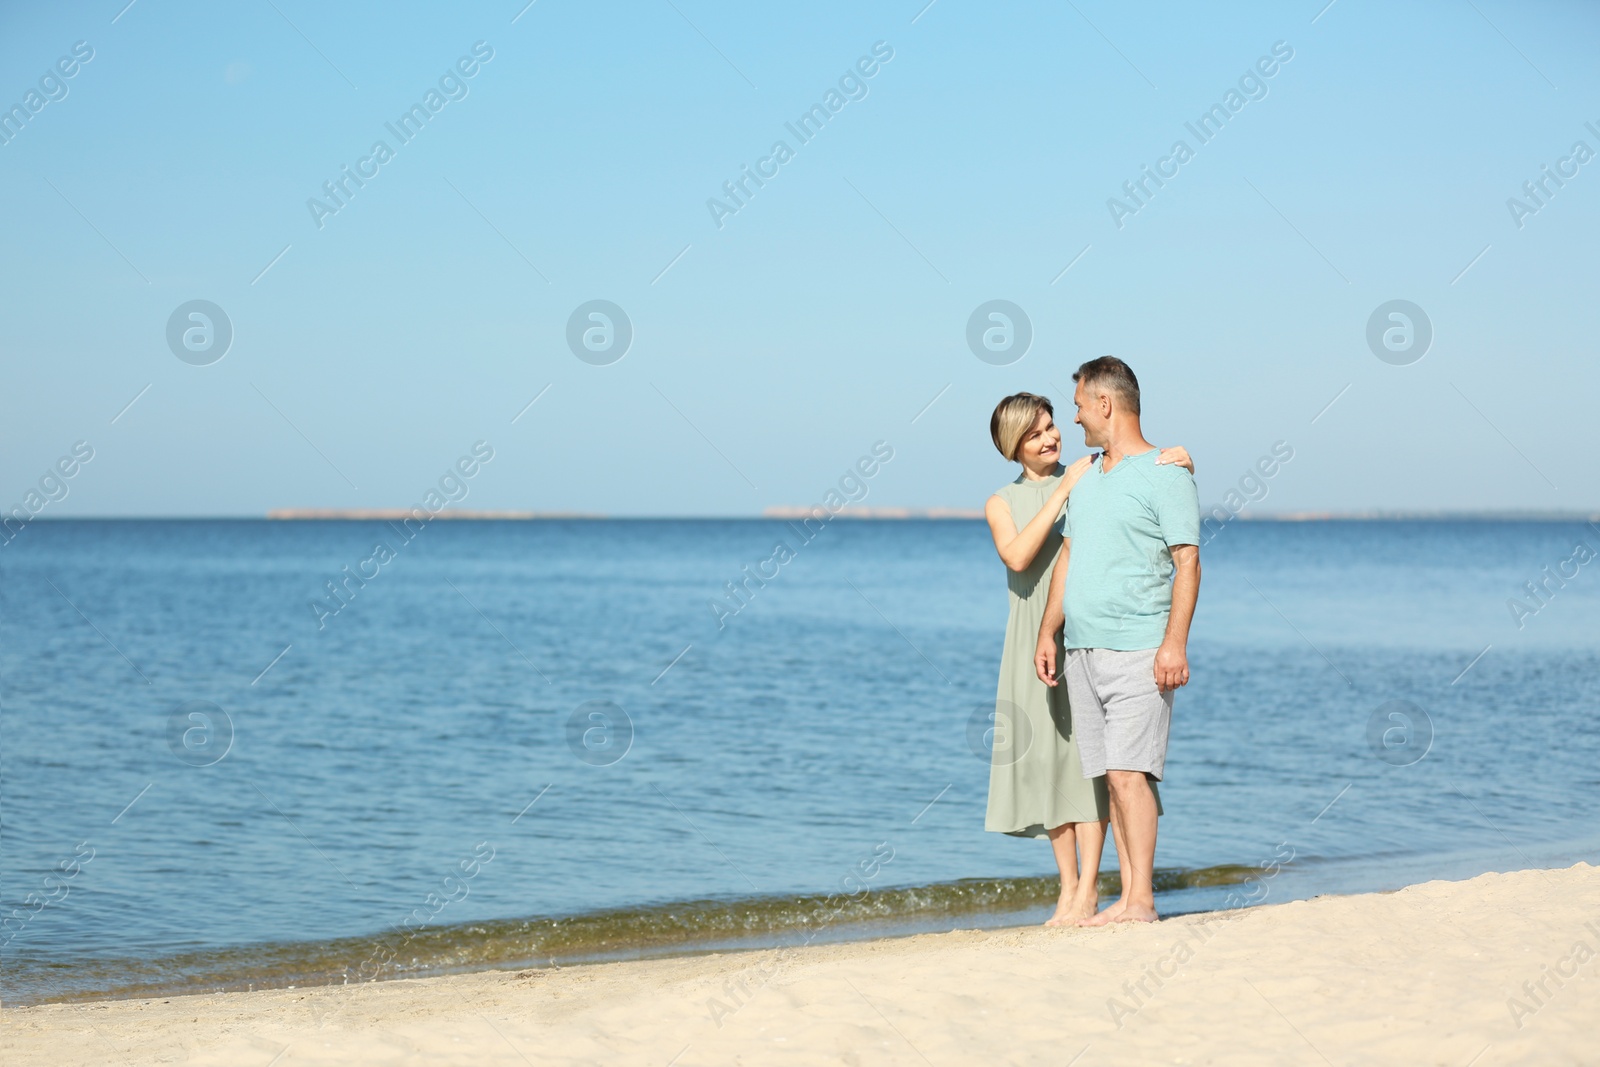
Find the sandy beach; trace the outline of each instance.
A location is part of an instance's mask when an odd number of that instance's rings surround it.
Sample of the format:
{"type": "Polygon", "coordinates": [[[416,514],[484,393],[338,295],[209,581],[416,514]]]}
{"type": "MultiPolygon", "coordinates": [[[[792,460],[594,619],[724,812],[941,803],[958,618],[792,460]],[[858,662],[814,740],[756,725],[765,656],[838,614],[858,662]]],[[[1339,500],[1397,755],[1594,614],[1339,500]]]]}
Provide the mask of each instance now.
{"type": "Polygon", "coordinates": [[[1094,931],[1031,928],[951,933],[803,948],[319,988],[9,1009],[0,1032],[0,1059],[9,1064],[193,1063],[285,1067],[298,1064],[853,1064],[1441,1064],[1592,1064],[1600,1061],[1600,960],[1600,868],[1582,864],[1563,870],[1487,874],[1464,882],[1429,882],[1392,893],[1334,897],[1094,931]]]}

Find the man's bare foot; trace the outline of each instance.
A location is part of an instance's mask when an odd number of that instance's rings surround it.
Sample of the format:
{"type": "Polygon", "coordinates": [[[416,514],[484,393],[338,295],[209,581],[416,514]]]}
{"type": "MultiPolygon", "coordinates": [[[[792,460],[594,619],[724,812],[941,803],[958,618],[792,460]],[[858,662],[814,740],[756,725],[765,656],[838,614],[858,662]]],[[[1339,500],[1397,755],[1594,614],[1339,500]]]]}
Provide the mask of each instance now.
{"type": "Polygon", "coordinates": [[[1096,927],[1125,922],[1154,922],[1159,920],[1159,916],[1153,908],[1141,905],[1137,906],[1130,905],[1124,900],[1119,899],[1115,904],[1098,914],[1078,922],[1081,927],[1096,927]]]}

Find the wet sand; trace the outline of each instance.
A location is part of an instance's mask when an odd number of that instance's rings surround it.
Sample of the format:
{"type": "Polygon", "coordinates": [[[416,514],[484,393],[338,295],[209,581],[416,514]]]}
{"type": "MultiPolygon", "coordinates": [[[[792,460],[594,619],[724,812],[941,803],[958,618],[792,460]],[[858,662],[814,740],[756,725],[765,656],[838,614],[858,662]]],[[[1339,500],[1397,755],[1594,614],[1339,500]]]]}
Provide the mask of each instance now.
{"type": "Polygon", "coordinates": [[[1594,1064],[1600,1055],[1600,869],[1581,863],[1569,869],[1484,875],[1466,882],[1429,882],[1393,893],[1334,897],[1094,931],[1035,928],[975,931],[778,950],[345,986],[8,1009],[0,1014],[0,1062],[11,1065],[194,1063],[260,1067],[312,1064],[632,1064],[683,1067],[716,1064],[1198,1064],[1594,1064]]]}

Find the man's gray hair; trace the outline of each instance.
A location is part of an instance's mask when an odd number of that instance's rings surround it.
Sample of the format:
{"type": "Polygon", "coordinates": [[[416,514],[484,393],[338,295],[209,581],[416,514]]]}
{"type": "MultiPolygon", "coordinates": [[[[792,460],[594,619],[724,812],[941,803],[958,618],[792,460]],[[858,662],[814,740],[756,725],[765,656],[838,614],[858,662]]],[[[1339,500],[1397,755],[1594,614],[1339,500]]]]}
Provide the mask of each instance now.
{"type": "Polygon", "coordinates": [[[1080,382],[1088,389],[1100,389],[1112,394],[1127,411],[1136,416],[1140,414],[1140,392],[1138,382],[1131,368],[1123,361],[1113,356],[1107,355],[1084,363],[1072,376],[1075,382],[1080,382]]]}

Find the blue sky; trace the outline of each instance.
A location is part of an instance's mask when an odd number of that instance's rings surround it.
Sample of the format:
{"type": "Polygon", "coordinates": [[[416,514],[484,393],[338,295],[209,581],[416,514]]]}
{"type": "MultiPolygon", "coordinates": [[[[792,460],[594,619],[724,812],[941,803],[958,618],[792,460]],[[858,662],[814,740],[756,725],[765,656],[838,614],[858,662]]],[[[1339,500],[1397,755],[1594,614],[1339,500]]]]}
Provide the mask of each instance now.
{"type": "Polygon", "coordinates": [[[270,508],[407,506],[479,439],[495,448],[464,506],[635,515],[742,515],[815,500],[880,439],[895,449],[865,504],[972,508],[1012,474],[986,438],[992,404],[1018,388],[1062,397],[1079,362],[1114,352],[1141,375],[1149,437],[1196,453],[1203,503],[1218,501],[1279,440],[1295,450],[1257,509],[1595,509],[1600,482],[1582,427],[1599,392],[1593,257],[1600,161],[1560,164],[1578,140],[1600,152],[1594,8],[1577,3],[1239,4],[1220,12],[1188,5],[888,3],[772,7],[687,0],[609,4],[316,5],[297,0],[220,5],[119,1],[7,8],[0,16],[0,106],[53,96],[0,146],[6,221],[0,330],[0,504],[10,508],[80,439],[95,450],[44,515],[260,515],[270,508]],[[1034,334],[1027,354],[1003,367],[978,359],[965,339],[973,309],[999,298],[1023,308],[1034,334]],[[624,358],[602,365],[577,358],[566,341],[573,310],[597,298],[623,308],[634,334],[624,358]],[[168,347],[167,319],[192,299],[220,306],[234,331],[225,357],[196,367],[168,347]],[[1392,299],[1423,308],[1434,336],[1422,359],[1395,366],[1368,348],[1367,319],[1392,299]],[[1279,43],[1292,53],[1206,144],[1186,130],[1279,43]],[[1106,202],[1183,139],[1194,155],[1119,228],[1106,202]],[[707,202],[781,140],[793,154],[719,229],[707,202]],[[393,154],[320,228],[306,202],[383,140],[393,154]],[[822,131],[803,144],[787,129],[881,43],[893,56],[847,86],[822,131]],[[1578,169],[1518,226],[1506,203],[1545,167],[1578,169]],[[438,112],[405,144],[386,128],[445,78],[438,112]],[[94,52],[69,78],[47,78],[81,40],[94,52]]]}

